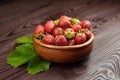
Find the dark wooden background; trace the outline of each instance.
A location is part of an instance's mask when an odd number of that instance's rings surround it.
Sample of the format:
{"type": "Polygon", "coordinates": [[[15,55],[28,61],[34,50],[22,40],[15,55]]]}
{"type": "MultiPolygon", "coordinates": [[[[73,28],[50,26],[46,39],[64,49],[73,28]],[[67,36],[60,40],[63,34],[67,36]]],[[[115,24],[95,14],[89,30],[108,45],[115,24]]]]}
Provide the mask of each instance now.
{"type": "Polygon", "coordinates": [[[120,80],[120,1],[118,0],[1,0],[0,3],[0,80],[120,80]],[[27,74],[26,69],[26,65],[23,66],[15,69],[6,63],[6,59],[9,53],[14,50],[15,46],[15,39],[19,37],[25,36],[27,37],[31,36],[35,27],[39,24],[43,24],[46,20],[58,18],[58,17],[62,15],[72,16],[81,20],[86,19],[90,20],[93,24],[92,29],[91,29],[95,36],[94,45],[93,51],[91,53],[87,58],[77,63],[66,65],[68,64],[58,64],[52,63],[50,70],[46,72],[40,73],[35,75],[31,75],[27,74]]]}

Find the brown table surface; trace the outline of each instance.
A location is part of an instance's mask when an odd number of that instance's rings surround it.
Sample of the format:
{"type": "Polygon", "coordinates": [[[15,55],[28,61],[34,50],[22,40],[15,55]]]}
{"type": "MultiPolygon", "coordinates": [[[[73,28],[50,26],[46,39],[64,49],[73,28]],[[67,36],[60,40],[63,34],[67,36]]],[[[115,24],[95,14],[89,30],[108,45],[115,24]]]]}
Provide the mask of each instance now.
{"type": "Polygon", "coordinates": [[[120,1],[118,0],[5,0],[7,1],[4,0],[0,1],[0,80],[120,80],[120,1]],[[92,29],[91,29],[95,36],[94,45],[93,51],[91,53],[87,58],[77,63],[71,64],[58,64],[52,63],[51,68],[46,72],[40,73],[35,75],[31,75],[26,72],[26,65],[24,65],[16,69],[12,67],[6,63],[6,59],[9,53],[14,50],[15,46],[15,40],[16,38],[25,36],[26,37],[31,36],[35,27],[39,24],[43,24],[46,20],[58,18],[58,17],[62,15],[65,15],[75,17],[81,20],[87,19],[91,21],[92,23],[92,29]]]}

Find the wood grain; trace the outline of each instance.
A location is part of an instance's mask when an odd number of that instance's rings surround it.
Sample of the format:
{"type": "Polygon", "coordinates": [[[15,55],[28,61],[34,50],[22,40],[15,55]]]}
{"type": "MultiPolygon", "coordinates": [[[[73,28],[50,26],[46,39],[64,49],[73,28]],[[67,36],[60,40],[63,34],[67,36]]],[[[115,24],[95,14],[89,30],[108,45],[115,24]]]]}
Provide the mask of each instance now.
{"type": "Polygon", "coordinates": [[[120,0],[28,0],[4,0],[0,1],[0,80],[120,80],[120,34],[120,4],[120,0]],[[83,60],[77,63],[71,64],[62,64],[52,63],[50,70],[46,72],[40,73],[35,75],[31,75],[27,74],[26,69],[26,65],[23,66],[16,69],[15,69],[6,63],[6,59],[9,53],[14,50],[15,46],[15,40],[17,37],[26,36],[30,37],[32,34],[35,27],[39,24],[43,24],[46,20],[58,18],[58,17],[62,15],[66,15],[75,17],[81,20],[87,19],[91,21],[93,25],[91,30],[95,35],[94,46],[93,50],[89,56],[83,60]]]}

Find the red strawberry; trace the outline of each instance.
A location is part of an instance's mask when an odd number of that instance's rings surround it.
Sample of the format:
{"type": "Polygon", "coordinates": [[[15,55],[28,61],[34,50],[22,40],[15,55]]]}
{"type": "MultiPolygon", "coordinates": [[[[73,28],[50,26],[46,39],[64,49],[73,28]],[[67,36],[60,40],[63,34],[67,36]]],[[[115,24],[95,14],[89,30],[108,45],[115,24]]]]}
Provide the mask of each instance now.
{"type": "Polygon", "coordinates": [[[75,33],[73,29],[71,28],[67,28],[64,30],[64,34],[67,39],[70,39],[75,37],[75,33]]]}
{"type": "Polygon", "coordinates": [[[54,37],[52,35],[48,34],[47,34],[42,38],[42,42],[46,43],[47,44],[54,44],[54,37]]]}
{"type": "Polygon", "coordinates": [[[39,35],[37,34],[44,33],[45,32],[44,27],[42,25],[38,25],[35,29],[34,34],[39,35]]]}
{"type": "Polygon", "coordinates": [[[74,39],[72,39],[68,41],[68,46],[75,45],[76,43],[74,39]]]}
{"type": "Polygon", "coordinates": [[[91,37],[91,32],[88,30],[87,30],[84,32],[88,39],[91,37]]]}
{"type": "Polygon", "coordinates": [[[54,36],[58,35],[63,34],[63,30],[64,32],[63,28],[58,27],[54,29],[53,34],[54,36]]]}
{"type": "Polygon", "coordinates": [[[60,46],[66,46],[67,44],[67,40],[65,36],[63,35],[57,35],[55,38],[55,45],[60,46]]]}
{"type": "Polygon", "coordinates": [[[49,33],[52,33],[55,27],[54,21],[52,20],[50,20],[46,22],[45,25],[45,31],[49,33]]]}
{"type": "Polygon", "coordinates": [[[78,32],[81,28],[81,26],[77,24],[73,24],[75,25],[71,25],[71,28],[76,32],[78,32]]]}
{"type": "Polygon", "coordinates": [[[66,28],[70,27],[71,21],[70,22],[71,19],[67,16],[61,16],[59,22],[58,21],[58,26],[63,27],[61,28],[66,28]]]}
{"type": "Polygon", "coordinates": [[[86,42],[86,37],[85,33],[81,32],[79,33],[77,33],[75,37],[75,41],[77,44],[81,44],[85,42],[86,42]]]}
{"type": "Polygon", "coordinates": [[[82,28],[86,28],[90,29],[91,25],[90,21],[86,20],[83,20],[80,24],[80,25],[82,28]]]}

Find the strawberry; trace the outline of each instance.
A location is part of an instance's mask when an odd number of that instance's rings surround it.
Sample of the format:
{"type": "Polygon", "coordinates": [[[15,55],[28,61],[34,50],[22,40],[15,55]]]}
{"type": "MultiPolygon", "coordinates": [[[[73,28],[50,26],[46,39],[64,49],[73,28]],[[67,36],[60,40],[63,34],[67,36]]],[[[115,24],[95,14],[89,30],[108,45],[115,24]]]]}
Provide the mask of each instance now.
{"type": "Polygon", "coordinates": [[[67,40],[65,36],[63,35],[57,35],[55,38],[55,45],[60,46],[66,46],[67,44],[67,40]]]}
{"type": "Polygon", "coordinates": [[[75,41],[77,44],[81,44],[85,42],[86,42],[86,37],[85,33],[81,32],[79,33],[77,33],[75,37],[75,41]]]}
{"type": "Polygon", "coordinates": [[[68,41],[68,46],[75,45],[76,43],[74,39],[72,39],[68,41]]]}
{"type": "Polygon", "coordinates": [[[75,37],[75,33],[73,29],[71,28],[67,28],[64,30],[64,34],[67,39],[70,39],[75,37]]]}
{"type": "Polygon", "coordinates": [[[58,26],[63,27],[61,28],[66,28],[70,27],[71,23],[70,19],[71,20],[68,16],[61,16],[59,22],[58,21],[58,26]]]}
{"type": "Polygon", "coordinates": [[[41,33],[44,33],[45,31],[43,26],[42,25],[38,25],[35,29],[34,34],[37,35],[41,33]]]}
{"type": "Polygon", "coordinates": [[[54,44],[54,37],[52,35],[48,34],[47,34],[42,38],[42,42],[46,43],[47,44],[54,44]]]}
{"type": "Polygon", "coordinates": [[[90,21],[86,20],[83,20],[80,24],[80,25],[82,28],[86,28],[90,29],[91,28],[91,24],[90,21]]]}
{"type": "Polygon", "coordinates": [[[63,30],[64,32],[63,28],[58,27],[54,29],[53,34],[54,36],[58,35],[63,34],[63,30]]]}
{"type": "Polygon", "coordinates": [[[80,30],[80,32],[84,32],[88,40],[91,36],[91,33],[89,29],[88,28],[84,28],[80,30]]]}
{"type": "Polygon", "coordinates": [[[91,35],[90,28],[91,28],[91,24],[90,21],[86,20],[83,20],[82,22],[76,18],[74,18],[63,15],[63,16],[60,17],[60,18],[53,20],[55,21],[51,20],[47,21],[44,26],[44,27],[40,25],[38,25],[35,29],[34,33],[36,38],[40,41],[45,42],[43,43],[50,44],[60,46],[67,46],[67,45],[69,46],[79,44],[81,44],[85,42],[89,39],[90,39],[91,35]]]}
{"type": "Polygon", "coordinates": [[[55,27],[54,21],[52,20],[50,20],[46,22],[45,25],[45,31],[48,33],[52,33],[55,27]]]}
{"type": "Polygon", "coordinates": [[[77,24],[73,24],[75,25],[71,25],[71,28],[76,32],[78,32],[81,28],[81,26],[77,24]]]}
{"type": "Polygon", "coordinates": [[[88,30],[87,30],[84,32],[87,37],[88,40],[91,36],[91,32],[88,30]]]}

